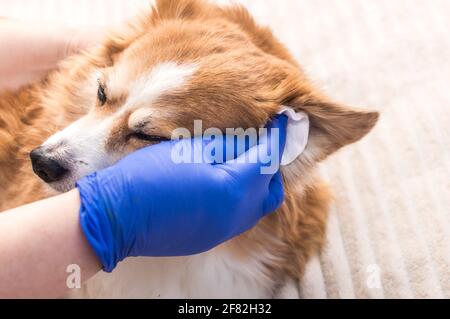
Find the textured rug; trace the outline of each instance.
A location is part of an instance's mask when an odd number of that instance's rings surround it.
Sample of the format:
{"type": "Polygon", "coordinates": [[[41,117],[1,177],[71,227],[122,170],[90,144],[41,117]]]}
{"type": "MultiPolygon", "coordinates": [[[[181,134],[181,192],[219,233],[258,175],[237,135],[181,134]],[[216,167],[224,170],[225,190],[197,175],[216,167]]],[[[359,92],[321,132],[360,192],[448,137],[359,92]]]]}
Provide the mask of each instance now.
{"type": "MultiPolygon", "coordinates": [[[[288,46],[305,68],[311,79],[329,95],[339,102],[379,110],[382,114],[381,120],[374,132],[362,142],[343,150],[322,165],[322,173],[335,190],[336,198],[330,217],[327,246],[321,254],[309,264],[308,271],[300,286],[302,298],[450,298],[450,292],[450,13],[450,2],[446,0],[425,1],[421,0],[241,0],[261,22],[270,25],[279,38],[288,46]]],[[[14,17],[24,20],[49,20],[75,26],[92,24],[101,25],[115,24],[131,16],[146,4],[147,0],[0,0],[0,16],[14,17]]]]}

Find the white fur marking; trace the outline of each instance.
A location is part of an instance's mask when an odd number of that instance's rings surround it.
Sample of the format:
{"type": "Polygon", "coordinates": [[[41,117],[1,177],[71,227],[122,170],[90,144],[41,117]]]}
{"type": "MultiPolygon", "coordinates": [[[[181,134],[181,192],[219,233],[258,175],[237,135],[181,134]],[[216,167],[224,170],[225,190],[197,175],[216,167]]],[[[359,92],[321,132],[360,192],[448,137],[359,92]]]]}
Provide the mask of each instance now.
{"type": "Polygon", "coordinates": [[[174,90],[183,86],[189,78],[197,69],[197,65],[179,65],[173,62],[167,62],[157,66],[148,74],[143,76],[136,81],[134,83],[129,93],[128,99],[123,108],[126,111],[149,105],[164,93],[174,90]]]}

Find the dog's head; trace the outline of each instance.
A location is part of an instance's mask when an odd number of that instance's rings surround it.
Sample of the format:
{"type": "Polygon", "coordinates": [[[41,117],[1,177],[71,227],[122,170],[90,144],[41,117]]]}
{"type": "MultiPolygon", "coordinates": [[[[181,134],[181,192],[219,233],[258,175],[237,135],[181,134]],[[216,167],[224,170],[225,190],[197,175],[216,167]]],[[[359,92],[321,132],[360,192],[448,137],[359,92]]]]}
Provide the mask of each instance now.
{"type": "Polygon", "coordinates": [[[34,170],[40,177],[58,191],[65,191],[73,188],[76,180],[92,172],[110,166],[132,151],[170,138],[174,129],[183,127],[192,130],[195,120],[203,120],[203,128],[212,127],[219,129],[261,127],[286,104],[310,114],[311,124],[310,141],[303,157],[304,165],[313,165],[341,147],[358,140],[370,131],[377,121],[378,113],[351,109],[335,104],[312,88],[299,67],[286,50],[273,36],[269,30],[257,26],[243,8],[221,8],[199,0],[159,0],[151,15],[128,27],[126,31],[112,36],[95,52],[68,61],[61,72],[50,79],[47,101],[49,105],[58,104],[73,113],[85,115],[66,128],[52,136],[31,154],[34,170]]]}

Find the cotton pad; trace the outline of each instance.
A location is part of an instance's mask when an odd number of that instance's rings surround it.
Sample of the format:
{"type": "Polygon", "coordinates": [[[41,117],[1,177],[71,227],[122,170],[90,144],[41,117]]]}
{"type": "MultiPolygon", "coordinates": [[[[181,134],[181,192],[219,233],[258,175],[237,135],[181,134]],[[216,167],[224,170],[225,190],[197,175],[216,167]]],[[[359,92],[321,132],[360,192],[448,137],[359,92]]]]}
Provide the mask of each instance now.
{"type": "Polygon", "coordinates": [[[283,106],[281,112],[278,114],[284,114],[289,118],[288,122],[287,131],[286,144],[281,163],[282,166],[286,166],[292,163],[305,151],[308,141],[309,135],[310,123],[309,118],[307,114],[303,112],[297,112],[292,108],[287,106],[283,106]]]}

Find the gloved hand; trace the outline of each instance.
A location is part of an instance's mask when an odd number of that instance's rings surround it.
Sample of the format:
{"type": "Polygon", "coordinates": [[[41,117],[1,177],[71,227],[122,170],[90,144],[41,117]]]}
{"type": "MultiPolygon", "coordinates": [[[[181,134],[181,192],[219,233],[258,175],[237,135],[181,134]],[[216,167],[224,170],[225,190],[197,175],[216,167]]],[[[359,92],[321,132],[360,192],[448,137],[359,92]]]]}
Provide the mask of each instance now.
{"type": "MultiPolygon", "coordinates": [[[[257,224],[259,220],[279,207],[284,199],[281,172],[271,175],[261,174],[261,168],[265,165],[257,161],[259,152],[269,149],[274,135],[270,135],[260,139],[258,146],[252,148],[239,158],[247,157],[246,163],[236,160],[220,164],[175,164],[170,157],[174,143],[204,143],[201,139],[162,143],[136,152],[114,166],[80,180],[77,184],[81,198],[80,222],[84,233],[103,265],[105,271],[110,272],[125,258],[134,256],[153,257],[185,256],[204,252],[250,229],[257,224]]],[[[278,128],[280,133],[276,143],[281,158],[285,144],[287,116],[281,116],[269,123],[268,128],[278,128]]]]}

